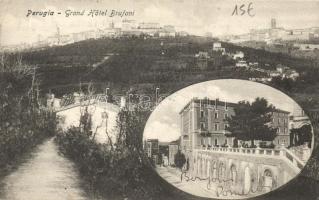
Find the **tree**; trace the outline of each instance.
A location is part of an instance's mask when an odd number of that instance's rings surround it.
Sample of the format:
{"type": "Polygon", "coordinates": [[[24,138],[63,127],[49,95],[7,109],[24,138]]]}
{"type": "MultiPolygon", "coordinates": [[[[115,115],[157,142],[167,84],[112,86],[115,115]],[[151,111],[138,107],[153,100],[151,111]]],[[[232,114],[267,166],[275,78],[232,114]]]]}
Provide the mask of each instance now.
{"type": "Polygon", "coordinates": [[[182,171],[182,168],[184,165],[186,161],[185,155],[179,150],[175,155],[174,158],[174,162],[176,166],[177,167],[181,169],[182,171]]]}
{"type": "Polygon", "coordinates": [[[295,128],[291,130],[291,135],[293,142],[294,145],[299,146],[297,145],[302,145],[307,142],[308,143],[308,147],[311,147],[312,134],[311,125],[305,125],[299,128],[295,128]]]}
{"type": "Polygon", "coordinates": [[[231,116],[227,119],[229,124],[227,128],[231,133],[226,136],[230,137],[234,137],[237,139],[245,141],[251,141],[251,145],[254,146],[254,140],[272,141],[276,136],[276,129],[270,126],[272,118],[272,112],[275,108],[271,105],[269,105],[266,99],[262,98],[256,98],[254,102],[250,103],[246,101],[242,101],[237,104],[239,105],[234,108],[235,115],[231,116]]]}

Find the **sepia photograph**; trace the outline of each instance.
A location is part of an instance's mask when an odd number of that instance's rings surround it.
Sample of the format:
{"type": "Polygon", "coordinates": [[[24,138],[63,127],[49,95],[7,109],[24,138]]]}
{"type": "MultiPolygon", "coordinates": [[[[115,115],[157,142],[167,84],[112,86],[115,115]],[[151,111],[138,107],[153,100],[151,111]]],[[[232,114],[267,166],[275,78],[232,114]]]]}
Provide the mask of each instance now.
{"type": "Polygon", "coordinates": [[[319,151],[318,147],[319,97],[319,2],[315,0],[226,0],[41,0],[0,0],[0,200],[159,200],[242,199],[265,200],[319,200],[319,151]]]}
{"type": "Polygon", "coordinates": [[[180,90],[164,99],[152,113],[145,127],[144,134],[144,148],[159,175],[178,188],[184,191],[198,196],[214,198],[245,198],[263,194],[283,185],[299,174],[306,164],[311,154],[313,143],[313,136],[311,122],[299,105],[286,95],[277,90],[263,84],[247,81],[232,79],[222,79],[218,80],[199,83],[180,90]]]}

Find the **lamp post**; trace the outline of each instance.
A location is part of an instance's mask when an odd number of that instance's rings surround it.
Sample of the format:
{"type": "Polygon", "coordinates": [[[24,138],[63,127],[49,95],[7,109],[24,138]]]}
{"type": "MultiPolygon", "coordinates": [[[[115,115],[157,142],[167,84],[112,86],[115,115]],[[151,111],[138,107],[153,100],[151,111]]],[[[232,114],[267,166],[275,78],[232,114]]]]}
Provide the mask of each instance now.
{"type": "Polygon", "coordinates": [[[156,107],[158,103],[158,92],[160,88],[157,87],[156,90],[155,94],[156,96],[155,95],[156,99],[156,107]]]}
{"type": "Polygon", "coordinates": [[[105,89],[106,99],[106,103],[108,103],[108,92],[109,88],[107,88],[105,89]]]}

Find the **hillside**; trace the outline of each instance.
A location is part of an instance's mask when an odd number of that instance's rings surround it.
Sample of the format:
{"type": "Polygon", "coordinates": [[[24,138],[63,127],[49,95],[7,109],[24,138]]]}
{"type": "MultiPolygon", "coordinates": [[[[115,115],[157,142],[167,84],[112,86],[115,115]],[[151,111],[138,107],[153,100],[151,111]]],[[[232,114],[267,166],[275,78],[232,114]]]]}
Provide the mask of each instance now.
{"type": "MultiPolygon", "coordinates": [[[[161,92],[171,92],[191,84],[207,80],[223,78],[234,78],[247,79],[250,77],[261,77],[264,75],[259,73],[243,69],[234,68],[234,62],[222,56],[215,58],[218,62],[209,62],[206,69],[199,68],[196,63],[195,54],[202,50],[208,52],[212,49],[213,43],[217,40],[192,36],[187,37],[167,38],[160,39],[146,38],[123,38],[113,39],[105,38],[94,40],[88,40],[63,46],[53,47],[42,50],[21,53],[24,62],[38,66],[38,76],[41,80],[43,92],[54,91],[59,94],[62,94],[78,90],[80,81],[83,85],[89,82],[94,82],[97,90],[104,91],[104,87],[111,86],[115,93],[122,93],[129,88],[139,88],[140,91],[152,91],[156,87],[161,87],[161,92]]],[[[319,74],[319,65],[316,61],[293,57],[280,53],[274,53],[263,50],[237,46],[233,44],[225,43],[221,43],[227,52],[243,51],[248,62],[259,62],[261,66],[272,69],[278,64],[285,65],[297,70],[301,75],[300,79],[295,82],[273,82],[271,85],[289,94],[290,96],[295,97],[301,102],[305,102],[311,97],[313,106],[319,101],[319,97],[315,94],[319,94],[319,82],[317,78],[319,74]]]]}

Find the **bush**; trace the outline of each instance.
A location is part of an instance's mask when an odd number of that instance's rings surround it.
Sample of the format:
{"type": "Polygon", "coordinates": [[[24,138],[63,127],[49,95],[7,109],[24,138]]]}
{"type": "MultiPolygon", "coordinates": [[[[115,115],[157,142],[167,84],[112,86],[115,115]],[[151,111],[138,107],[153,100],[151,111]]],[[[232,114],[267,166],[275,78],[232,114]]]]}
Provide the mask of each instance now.
{"type": "Polygon", "coordinates": [[[31,73],[30,66],[26,66],[20,63],[8,63],[3,60],[0,64],[0,146],[0,169],[4,170],[9,169],[17,162],[20,157],[31,150],[35,146],[44,140],[44,139],[54,135],[56,126],[56,117],[55,113],[46,110],[40,106],[41,99],[36,92],[35,79],[35,75],[31,73]]]}
{"type": "Polygon", "coordinates": [[[143,152],[142,140],[143,126],[144,120],[141,119],[141,113],[136,113],[125,111],[121,111],[118,116],[117,127],[118,135],[115,143],[101,144],[97,143],[87,131],[78,127],[73,127],[66,131],[57,134],[56,141],[59,146],[61,152],[75,162],[79,169],[81,174],[84,178],[88,189],[95,194],[108,198],[114,199],[126,197],[130,196],[130,199],[153,199],[158,195],[161,190],[160,185],[156,182],[157,176],[154,172],[151,163],[147,157],[143,152]]]}

